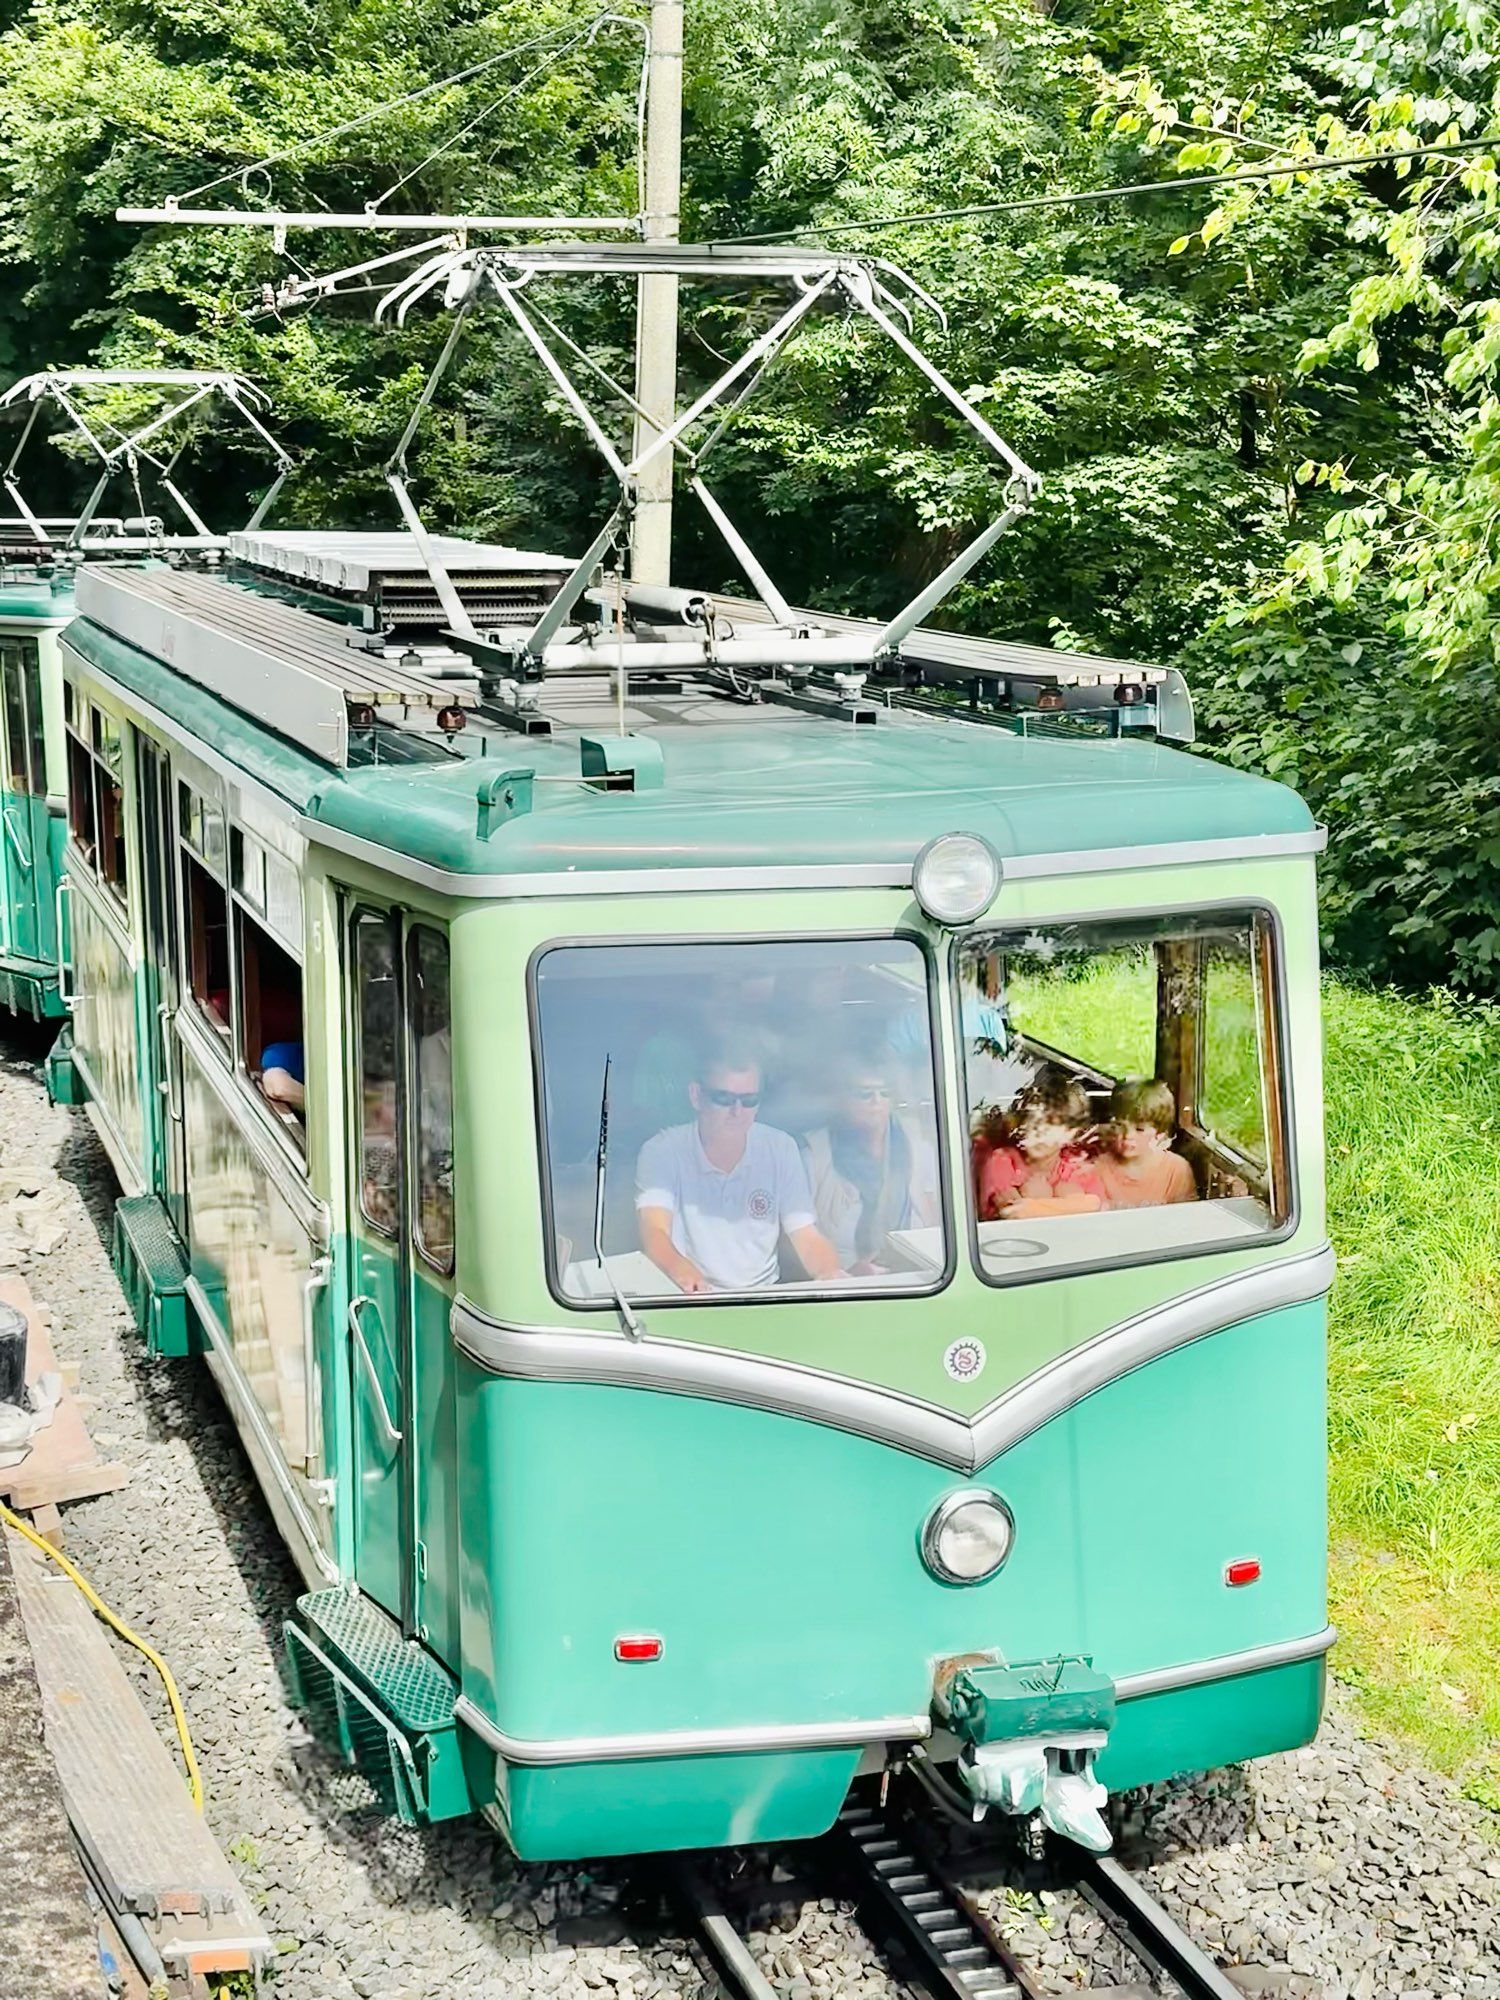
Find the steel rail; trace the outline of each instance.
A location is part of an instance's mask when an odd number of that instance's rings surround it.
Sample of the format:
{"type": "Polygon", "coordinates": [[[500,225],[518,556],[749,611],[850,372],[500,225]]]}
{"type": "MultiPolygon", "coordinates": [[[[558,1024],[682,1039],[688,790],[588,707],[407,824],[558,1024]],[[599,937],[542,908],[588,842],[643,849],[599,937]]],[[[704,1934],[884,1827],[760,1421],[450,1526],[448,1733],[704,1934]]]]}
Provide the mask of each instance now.
{"type": "Polygon", "coordinates": [[[1120,1933],[1129,1947],[1148,1968],[1166,1975],[1177,1984],[1185,2000],[1245,2000],[1242,1992],[1124,1867],[1113,1856],[1088,1854],[1084,1850],[1054,1842],[1051,1850],[1055,1858],[1065,1854],[1064,1867],[1076,1885],[1120,1933]]]}

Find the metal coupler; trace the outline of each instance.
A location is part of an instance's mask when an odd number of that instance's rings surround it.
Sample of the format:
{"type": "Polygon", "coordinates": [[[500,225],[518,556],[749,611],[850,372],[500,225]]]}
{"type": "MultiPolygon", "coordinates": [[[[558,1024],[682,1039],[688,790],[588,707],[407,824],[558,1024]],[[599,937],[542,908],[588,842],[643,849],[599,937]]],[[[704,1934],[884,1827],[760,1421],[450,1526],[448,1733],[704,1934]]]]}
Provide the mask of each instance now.
{"type": "Polygon", "coordinates": [[[1112,1839],[1101,1812],[1108,1793],[1093,1775],[1093,1760],[1106,1741],[1115,1716],[1115,1686],[1082,1657],[1010,1665],[984,1662],[964,1663],[940,1687],[936,1706],[961,1745],[958,1772],[975,1800],[975,1818],[980,1820],[991,1806],[1018,1817],[1039,1813],[1045,1827],[1095,1852],[1107,1852],[1112,1839]]]}

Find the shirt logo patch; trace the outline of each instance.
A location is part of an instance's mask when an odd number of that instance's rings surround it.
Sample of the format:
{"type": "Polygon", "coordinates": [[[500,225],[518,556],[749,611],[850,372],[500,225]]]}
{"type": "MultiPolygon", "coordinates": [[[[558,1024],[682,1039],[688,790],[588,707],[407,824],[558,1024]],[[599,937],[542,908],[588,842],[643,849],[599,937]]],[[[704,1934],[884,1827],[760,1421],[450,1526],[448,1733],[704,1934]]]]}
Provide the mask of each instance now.
{"type": "Polygon", "coordinates": [[[760,1221],[768,1219],[772,1213],[772,1197],[767,1189],[755,1189],[748,1198],[747,1209],[751,1218],[760,1221]]]}
{"type": "Polygon", "coordinates": [[[979,1376],[986,1365],[987,1353],[981,1340],[971,1337],[957,1339],[949,1345],[943,1356],[943,1366],[949,1377],[958,1382],[969,1382],[979,1376]]]}

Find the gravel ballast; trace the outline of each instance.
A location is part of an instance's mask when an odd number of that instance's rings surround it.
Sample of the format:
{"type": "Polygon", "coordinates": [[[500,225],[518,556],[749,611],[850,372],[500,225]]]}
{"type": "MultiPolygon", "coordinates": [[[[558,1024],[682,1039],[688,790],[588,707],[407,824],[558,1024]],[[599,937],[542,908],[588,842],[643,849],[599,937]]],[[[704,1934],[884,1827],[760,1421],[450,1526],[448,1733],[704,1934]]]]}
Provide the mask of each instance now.
{"type": "MultiPolygon", "coordinates": [[[[702,1999],[718,1989],[684,1941],[638,1919],[625,1864],[522,1866],[479,1824],[408,1830],[371,1814],[358,1781],[313,1745],[287,1701],[279,1671],[280,1623],[302,1585],[280,1543],[218,1394],[200,1364],[148,1359],[111,1270],[107,1248],[115,1184],[84,1113],[47,1105],[38,1065],[46,1042],[33,1031],[0,1025],[0,1176],[45,1185],[47,1213],[67,1221],[60,1238],[0,1214],[0,1268],[19,1268],[52,1317],[58,1355],[79,1364],[91,1431],[102,1454],[132,1468],[128,1487],[65,1511],[68,1550],[108,1601],[166,1655],[179,1679],[204,1772],[209,1820],[278,1941],[270,1993],[281,2000],[494,2000],[513,1995],[702,1999]]],[[[1494,1818],[1390,1747],[1366,1740],[1337,1700],[1316,1746],[1253,1767],[1163,1787],[1130,1803],[1120,1850],[1197,1940],[1219,1957],[1277,1971],[1246,1992],[1343,2000],[1500,2000],[1500,1851],[1494,1818]]],[[[887,2000],[899,1990],[844,1906],[830,1897],[796,1900],[754,1911],[751,1944],[769,1979],[788,2000],[887,2000]]],[[[1045,1908],[996,1894],[992,1900],[1021,1953],[1058,1993],[1140,1978],[1092,1913],[1062,1898],[1045,1908]]],[[[770,1857],[749,1858],[750,1873],[771,1885],[789,1874],[770,1857]]],[[[141,1669],[140,1692],[169,1735],[159,1690],[141,1669]]]]}

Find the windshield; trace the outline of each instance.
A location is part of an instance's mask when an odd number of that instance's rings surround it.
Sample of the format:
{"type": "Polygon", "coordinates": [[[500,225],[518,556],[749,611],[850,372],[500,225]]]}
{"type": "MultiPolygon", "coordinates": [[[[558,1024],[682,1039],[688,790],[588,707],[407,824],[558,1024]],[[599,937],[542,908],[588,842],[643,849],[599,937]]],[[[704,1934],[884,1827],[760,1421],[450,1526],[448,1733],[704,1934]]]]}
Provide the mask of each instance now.
{"type": "Polygon", "coordinates": [[[632,1300],[930,1288],[941,1282],[948,1260],[940,1177],[932,1023],[926,959],[909,938],[568,946],[545,951],[535,969],[534,1003],[540,1060],[548,1242],[554,1286],[571,1303],[609,1299],[613,1284],[632,1300]]]}
{"type": "Polygon", "coordinates": [[[974,1222],[980,1275],[1000,1282],[1246,1243],[1280,1227],[1290,1212],[1276,1039],[1271,926],[1264,913],[1231,911],[1045,926],[967,936],[957,948],[974,1222]]]}

